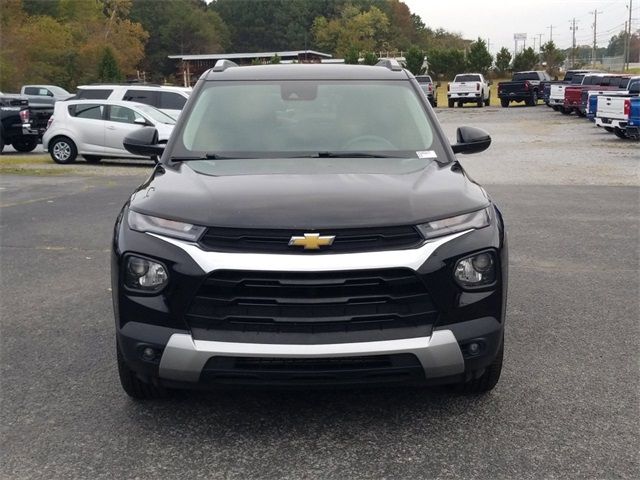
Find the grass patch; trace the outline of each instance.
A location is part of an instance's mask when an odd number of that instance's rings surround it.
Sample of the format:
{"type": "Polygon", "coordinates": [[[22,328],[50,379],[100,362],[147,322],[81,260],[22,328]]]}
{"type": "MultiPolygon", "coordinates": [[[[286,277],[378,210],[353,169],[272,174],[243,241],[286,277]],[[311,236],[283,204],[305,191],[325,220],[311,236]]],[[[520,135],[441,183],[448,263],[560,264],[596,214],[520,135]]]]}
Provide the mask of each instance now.
{"type": "Polygon", "coordinates": [[[4,155],[0,156],[0,167],[3,167],[7,165],[38,164],[42,164],[53,163],[49,155],[41,154],[43,155],[4,155]]]}
{"type": "Polygon", "coordinates": [[[26,168],[19,166],[5,166],[0,163],[0,174],[17,175],[44,176],[52,176],[72,174],[74,173],[73,169],[67,168],[26,168]]]}

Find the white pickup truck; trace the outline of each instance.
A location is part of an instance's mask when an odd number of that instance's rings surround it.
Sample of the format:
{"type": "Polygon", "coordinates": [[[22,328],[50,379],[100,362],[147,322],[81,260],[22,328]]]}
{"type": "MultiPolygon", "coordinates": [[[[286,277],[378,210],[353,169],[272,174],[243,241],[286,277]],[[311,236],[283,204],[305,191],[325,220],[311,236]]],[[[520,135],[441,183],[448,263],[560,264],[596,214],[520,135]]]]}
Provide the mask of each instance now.
{"type": "Polygon", "coordinates": [[[596,125],[616,134],[620,138],[628,138],[626,130],[629,121],[632,99],[636,98],[640,96],[640,77],[636,77],[639,79],[630,81],[628,95],[623,95],[617,92],[610,94],[599,95],[597,99],[597,107],[595,121],[596,125]]]}
{"type": "Polygon", "coordinates": [[[448,107],[453,108],[456,102],[460,108],[464,103],[475,103],[479,107],[488,106],[490,101],[490,86],[492,82],[486,80],[482,74],[474,73],[469,73],[465,74],[457,74],[454,81],[449,83],[447,92],[448,102],[448,107]]]}

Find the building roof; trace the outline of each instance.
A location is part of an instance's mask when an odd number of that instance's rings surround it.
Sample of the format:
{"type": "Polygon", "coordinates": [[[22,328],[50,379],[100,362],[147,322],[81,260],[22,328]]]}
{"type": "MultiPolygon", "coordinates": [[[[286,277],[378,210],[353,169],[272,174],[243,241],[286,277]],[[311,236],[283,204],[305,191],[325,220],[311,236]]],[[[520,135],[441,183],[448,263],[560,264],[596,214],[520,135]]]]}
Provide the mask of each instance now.
{"type": "Polygon", "coordinates": [[[211,60],[230,59],[228,60],[241,59],[270,58],[276,55],[282,58],[285,57],[298,57],[307,54],[319,57],[328,58],[332,58],[332,55],[312,50],[296,50],[292,51],[268,52],[244,53],[207,54],[179,55],[171,55],[168,57],[172,59],[189,60],[211,60]]]}

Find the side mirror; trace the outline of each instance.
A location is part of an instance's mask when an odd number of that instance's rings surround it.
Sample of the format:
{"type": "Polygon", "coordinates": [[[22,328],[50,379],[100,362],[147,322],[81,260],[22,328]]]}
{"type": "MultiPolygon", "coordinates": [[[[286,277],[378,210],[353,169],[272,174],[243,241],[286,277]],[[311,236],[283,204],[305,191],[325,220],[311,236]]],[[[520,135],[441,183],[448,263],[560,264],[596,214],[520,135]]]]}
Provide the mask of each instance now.
{"type": "Polygon", "coordinates": [[[134,120],[134,124],[136,124],[144,126],[148,126],[150,124],[142,117],[136,117],[134,120]]]}
{"type": "Polygon", "coordinates": [[[491,137],[487,132],[481,129],[474,127],[463,126],[457,129],[457,143],[452,146],[453,152],[456,153],[468,154],[481,152],[487,149],[491,144],[491,137]]]}
{"type": "Polygon", "coordinates": [[[147,157],[160,156],[164,151],[166,144],[158,144],[158,133],[155,127],[143,127],[126,136],[123,141],[123,145],[126,150],[132,154],[147,157]]]}

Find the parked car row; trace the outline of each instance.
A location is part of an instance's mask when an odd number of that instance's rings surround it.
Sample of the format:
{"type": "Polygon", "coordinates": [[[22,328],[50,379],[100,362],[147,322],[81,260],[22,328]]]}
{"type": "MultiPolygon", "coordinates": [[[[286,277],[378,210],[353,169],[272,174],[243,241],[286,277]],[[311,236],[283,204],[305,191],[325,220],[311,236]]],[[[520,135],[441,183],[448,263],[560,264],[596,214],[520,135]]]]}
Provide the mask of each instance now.
{"type": "Polygon", "coordinates": [[[79,86],[75,96],[60,87],[49,85],[24,85],[19,94],[0,95],[1,126],[0,131],[0,153],[9,143],[19,152],[33,151],[40,141],[56,163],[71,163],[81,154],[88,162],[96,162],[104,158],[133,158],[122,146],[122,139],[133,129],[143,126],[155,126],[160,134],[159,141],[166,141],[175,122],[189,97],[191,89],[187,88],[145,84],[100,84],[79,86]]]}
{"type": "MultiPolygon", "coordinates": [[[[542,99],[545,85],[551,83],[551,79],[545,71],[524,71],[514,73],[510,81],[500,82],[497,87],[497,94],[502,107],[506,108],[513,102],[523,102],[528,106],[535,106],[542,99]]],[[[447,86],[447,100],[449,108],[461,107],[466,103],[472,103],[480,108],[490,105],[492,81],[486,79],[482,73],[463,73],[457,75],[447,86]]],[[[430,76],[424,75],[416,77],[425,92],[432,106],[437,106],[437,93],[430,76]]]]}
{"type": "Polygon", "coordinates": [[[573,71],[570,79],[565,78],[562,83],[554,82],[549,86],[549,96],[545,96],[546,104],[551,108],[566,115],[574,113],[580,117],[586,117],[597,125],[623,139],[640,140],[640,76],[636,76],[584,71],[573,71]]]}

